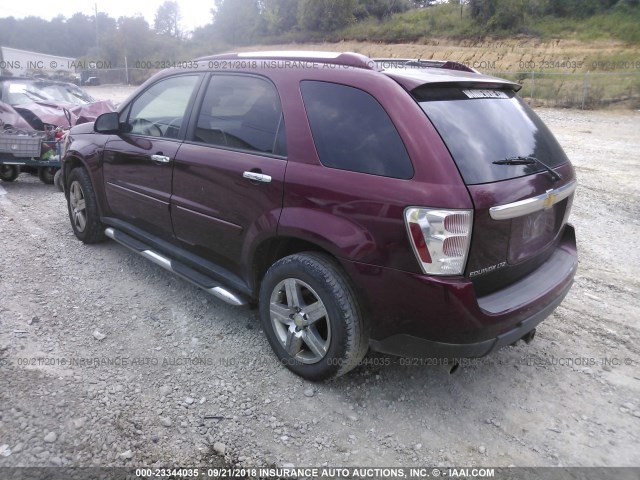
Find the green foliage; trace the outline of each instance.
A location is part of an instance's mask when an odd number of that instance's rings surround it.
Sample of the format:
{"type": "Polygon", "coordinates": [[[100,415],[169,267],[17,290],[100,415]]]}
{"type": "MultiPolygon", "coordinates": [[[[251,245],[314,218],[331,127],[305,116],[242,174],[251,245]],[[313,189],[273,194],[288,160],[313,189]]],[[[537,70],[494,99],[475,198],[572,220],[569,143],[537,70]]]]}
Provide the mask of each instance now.
{"type": "Polygon", "coordinates": [[[640,44],[640,8],[634,8],[626,7],[622,5],[610,13],[603,13],[595,15],[581,22],[578,37],[583,40],[616,38],[631,44],[640,44]]]}
{"type": "Polygon", "coordinates": [[[216,0],[216,7],[213,25],[214,27],[214,35],[221,40],[233,45],[248,44],[255,42],[260,22],[260,14],[258,0],[216,0]]]}
{"type": "Polygon", "coordinates": [[[621,3],[609,11],[601,13],[585,18],[547,16],[534,19],[530,27],[530,33],[545,40],[556,38],[565,38],[571,36],[583,41],[617,39],[632,44],[640,44],[640,8],[633,8],[621,3]]]}
{"type": "Polygon", "coordinates": [[[489,29],[516,29],[523,25],[525,15],[532,15],[538,17],[548,15],[565,18],[585,18],[609,10],[619,3],[640,3],[638,0],[469,0],[469,8],[472,18],[489,25],[489,29]]]}
{"type": "Polygon", "coordinates": [[[359,0],[356,9],[354,13],[357,20],[362,20],[368,17],[374,17],[379,20],[382,20],[390,17],[394,14],[408,10],[411,6],[409,0],[359,0]]]}
{"type": "Polygon", "coordinates": [[[280,35],[290,31],[297,26],[298,16],[299,0],[261,0],[260,6],[263,28],[266,34],[271,35],[280,35]]]}
{"type": "Polygon", "coordinates": [[[176,1],[172,0],[166,0],[157,10],[154,22],[154,29],[158,34],[178,38],[181,36],[179,25],[180,19],[180,14],[179,7],[176,1]]]}
{"type": "Polygon", "coordinates": [[[357,5],[357,0],[299,0],[298,25],[304,30],[319,32],[331,32],[347,26],[355,21],[354,13],[357,5]]]}
{"type": "Polygon", "coordinates": [[[121,17],[118,21],[118,35],[115,41],[119,51],[131,59],[144,59],[148,52],[152,51],[153,46],[153,36],[148,22],[141,16],[135,17],[121,17]]]}
{"type": "Polygon", "coordinates": [[[433,7],[414,9],[395,15],[381,22],[371,17],[336,33],[334,40],[345,39],[350,39],[362,41],[377,41],[393,43],[406,42],[414,42],[433,36],[455,38],[461,38],[469,36],[478,36],[477,27],[468,15],[460,16],[460,4],[445,4],[433,7]]]}
{"type": "Polygon", "coordinates": [[[547,0],[548,4],[547,13],[562,17],[571,17],[584,18],[609,9],[618,3],[618,0],[547,0]]]}
{"type": "Polygon", "coordinates": [[[471,17],[475,20],[478,25],[482,25],[487,31],[493,32],[527,33],[529,24],[531,18],[536,18],[545,14],[549,7],[549,2],[555,0],[469,0],[469,10],[471,17]]]}

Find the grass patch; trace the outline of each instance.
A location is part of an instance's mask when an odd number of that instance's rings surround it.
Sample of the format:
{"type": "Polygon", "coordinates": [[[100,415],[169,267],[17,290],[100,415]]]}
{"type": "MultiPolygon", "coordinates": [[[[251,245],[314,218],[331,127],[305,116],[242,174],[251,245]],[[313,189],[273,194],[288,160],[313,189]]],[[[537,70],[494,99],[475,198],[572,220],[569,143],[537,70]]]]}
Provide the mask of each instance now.
{"type": "Polygon", "coordinates": [[[348,27],[332,34],[332,40],[378,41],[388,43],[414,42],[433,37],[462,39],[476,37],[481,33],[479,27],[472,21],[467,11],[461,18],[459,6],[446,4],[427,8],[413,10],[395,15],[385,21],[378,21],[371,18],[348,27]]]}
{"type": "MultiPolygon", "coordinates": [[[[475,39],[487,37],[504,38],[522,35],[543,40],[560,39],[575,39],[583,41],[604,40],[617,40],[632,44],[640,44],[640,8],[620,6],[607,13],[601,13],[585,19],[549,17],[528,17],[524,25],[519,26],[516,30],[504,30],[488,31],[485,25],[481,25],[471,19],[469,9],[465,8],[461,17],[459,6],[454,4],[444,4],[426,8],[416,9],[394,15],[387,20],[379,21],[371,18],[324,36],[324,41],[341,41],[348,40],[390,43],[417,42],[430,38],[463,39],[475,39]]],[[[298,32],[297,41],[318,40],[317,36],[311,40],[312,35],[304,32],[298,32]]]]}
{"type": "Polygon", "coordinates": [[[530,27],[531,34],[545,40],[574,38],[585,42],[607,40],[618,40],[630,44],[640,44],[640,8],[619,7],[611,12],[598,14],[586,19],[547,17],[536,19],[530,27]]]}

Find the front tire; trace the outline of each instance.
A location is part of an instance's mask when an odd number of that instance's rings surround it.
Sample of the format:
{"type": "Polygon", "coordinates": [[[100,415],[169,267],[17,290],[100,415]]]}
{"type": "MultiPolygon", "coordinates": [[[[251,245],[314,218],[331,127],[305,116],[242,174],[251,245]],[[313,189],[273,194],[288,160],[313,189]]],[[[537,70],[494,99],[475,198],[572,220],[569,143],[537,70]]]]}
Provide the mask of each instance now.
{"type": "Polygon", "coordinates": [[[268,340],[277,357],[287,368],[307,380],[318,381],[340,376],[357,366],[368,350],[368,337],[357,300],[349,279],[332,257],[322,253],[308,252],[286,257],[275,263],[267,272],[261,285],[259,298],[261,320],[268,340]]]}
{"type": "Polygon", "coordinates": [[[74,233],[79,240],[86,244],[98,243],[106,239],[104,233],[105,227],[100,221],[99,213],[95,193],[89,176],[87,172],[84,168],[77,168],[71,171],[69,178],[69,194],[67,198],[68,210],[71,223],[74,233]]]}
{"type": "Polygon", "coordinates": [[[62,179],[62,170],[58,169],[54,176],[54,185],[57,187],[60,192],[64,192],[64,187],[62,179]]]}
{"type": "Polygon", "coordinates": [[[12,165],[0,165],[0,180],[7,182],[13,182],[18,176],[20,172],[18,166],[12,165]]]}

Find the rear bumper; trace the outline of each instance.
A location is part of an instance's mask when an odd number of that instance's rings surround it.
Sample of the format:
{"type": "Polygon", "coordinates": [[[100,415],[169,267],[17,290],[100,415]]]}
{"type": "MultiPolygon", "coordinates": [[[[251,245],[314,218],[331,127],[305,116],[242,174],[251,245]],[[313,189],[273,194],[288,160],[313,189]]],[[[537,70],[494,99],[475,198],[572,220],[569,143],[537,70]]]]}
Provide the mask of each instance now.
{"type": "Polygon", "coordinates": [[[565,288],[561,295],[543,309],[522,321],[514,328],[494,338],[474,343],[464,343],[456,344],[432,341],[406,334],[399,334],[388,337],[382,340],[370,340],[370,348],[378,352],[401,356],[431,357],[438,358],[470,358],[481,357],[501,348],[512,344],[534,329],[539,324],[548,317],[563,300],[571,288],[572,282],[565,288]]]}
{"type": "Polygon", "coordinates": [[[402,356],[443,357],[480,357],[518,340],[532,330],[554,311],[570,290],[578,265],[574,229],[568,224],[553,255],[540,267],[515,283],[484,297],[477,297],[473,283],[465,277],[434,277],[348,262],[345,266],[354,279],[354,284],[360,286],[359,292],[370,329],[370,347],[375,351],[402,356]]]}

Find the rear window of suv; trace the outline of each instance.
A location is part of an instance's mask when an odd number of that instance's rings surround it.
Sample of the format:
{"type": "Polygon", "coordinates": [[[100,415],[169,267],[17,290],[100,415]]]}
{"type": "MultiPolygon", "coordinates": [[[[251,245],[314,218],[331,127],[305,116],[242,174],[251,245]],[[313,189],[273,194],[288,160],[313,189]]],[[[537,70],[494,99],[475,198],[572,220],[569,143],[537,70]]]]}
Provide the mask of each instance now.
{"type": "Polygon", "coordinates": [[[553,135],[540,119],[512,90],[490,90],[424,86],[411,92],[436,128],[449,150],[461,173],[466,184],[480,184],[510,179],[544,171],[544,167],[536,163],[525,165],[497,165],[492,162],[523,157],[533,157],[553,168],[569,161],[553,135]]]}

